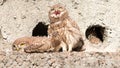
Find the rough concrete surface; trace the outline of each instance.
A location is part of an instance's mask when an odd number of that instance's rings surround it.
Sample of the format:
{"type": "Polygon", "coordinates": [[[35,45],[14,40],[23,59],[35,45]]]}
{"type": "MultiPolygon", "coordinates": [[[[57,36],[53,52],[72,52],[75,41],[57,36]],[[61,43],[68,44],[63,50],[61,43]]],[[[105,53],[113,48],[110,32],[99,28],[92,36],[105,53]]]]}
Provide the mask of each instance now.
{"type": "Polygon", "coordinates": [[[120,66],[120,26],[120,0],[0,0],[0,68],[81,68],[119,68],[120,66]],[[11,45],[14,40],[20,37],[27,36],[31,36],[33,28],[37,25],[38,22],[46,22],[46,24],[49,24],[48,12],[50,8],[48,7],[58,3],[64,4],[67,9],[69,13],[69,16],[79,24],[85,43],[86,52],[73,52],[69,54],[70,53],[35,53],[31,54],[12,52],[12,50],[11,45]],[[99,24],[105,27],[106,29],[106,33],[105,37],[104,42],[96,45],[91,43],[87,40],[85,36],[85,32],[88,27],[89,26],[94,24],[99,24]]]}
{"type": "Polygon", "coordinates": [[[117,53],[112,53],[104,52],[106,53],[95,52],[89,53],[91,52],[79,52],[65,53],[61,52],[60,54],[60,52],[50,53],[34,53],[30,54],[14,52],[9,54],[5,54],[3,51],[1,54],[0,52],[0,68],[119,68],[120,66],[120,58],[119,60],[120,56],[120,52],[119,54],[117,53]]]}

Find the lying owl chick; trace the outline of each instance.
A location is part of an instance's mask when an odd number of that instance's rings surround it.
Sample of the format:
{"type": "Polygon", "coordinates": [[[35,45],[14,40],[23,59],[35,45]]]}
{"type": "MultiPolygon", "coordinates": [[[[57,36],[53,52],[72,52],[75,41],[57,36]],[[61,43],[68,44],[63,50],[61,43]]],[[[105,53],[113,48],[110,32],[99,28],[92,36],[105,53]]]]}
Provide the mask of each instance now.
{"type": "Polygon", "coordinates": [[[33,44],[35,44],[34,41],[41,40],[44,38],[48,38],[46,37],[40,37],[36,36],[38,37],[23,37],[16,39],[13,43],[12,47],[13,51],[24,51],[24,47],[25,48],[30,45],[33,44]]]}
{"type": "Polygon", "coordinates": [[[41,37],[25,37],[19,38],[15,40],[12,47],[13,51],[15,51],[24,52],[24,51],[28,53],[39,52],[46,52],[53,51],[57,51],[58,47],[60,48],[61,47],[57,46],[52,45],[55,43],[51,41],[52,39],[45,36],[41,37]]]}
{"type": "Polygon", "coordinates": [[[47,37],[41,37],[37,38],[28,46],[23,50],[28,53],[32,53],[37,52],[38,53],[39,51],[39,53],[43,52],[47,52],[54,51],[54,48],[51,43],[51,39],[47,37]]]}
{"type": "Polygon", "coordinates": [[[24,48],[30,44],[33,40],[34,37],[22,37],[17,39],[13,42],[12,46],[12,50],[15,51],[24,51],[24,48]]]}

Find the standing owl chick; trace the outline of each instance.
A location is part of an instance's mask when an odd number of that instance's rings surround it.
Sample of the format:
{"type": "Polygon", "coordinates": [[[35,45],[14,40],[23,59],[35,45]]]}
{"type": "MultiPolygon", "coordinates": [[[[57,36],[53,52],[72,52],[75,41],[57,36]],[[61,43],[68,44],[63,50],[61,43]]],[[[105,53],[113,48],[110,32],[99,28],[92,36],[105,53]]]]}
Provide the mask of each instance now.
{"type": "Polygon", "coordinates": [[[80,29],[76,22],[71,19],[68,14],[68,12],[65,7],[59,4],[55,4],[57,5],[53,5],[50,10],[49,13],[50,24],[48,28],[48,36],[51,37],[53,42],[51,42],[55,45],[53,46],[59,46],[57,50],[59,50],[62,46],[62,50],[65,51],[70,51],[68,52],[72,51],[72,49],[80,47],[82,47],[84,44],[81,33],[80,34],[80,29]],[[54,43],[55,42],[57,43],[54,43]]]}

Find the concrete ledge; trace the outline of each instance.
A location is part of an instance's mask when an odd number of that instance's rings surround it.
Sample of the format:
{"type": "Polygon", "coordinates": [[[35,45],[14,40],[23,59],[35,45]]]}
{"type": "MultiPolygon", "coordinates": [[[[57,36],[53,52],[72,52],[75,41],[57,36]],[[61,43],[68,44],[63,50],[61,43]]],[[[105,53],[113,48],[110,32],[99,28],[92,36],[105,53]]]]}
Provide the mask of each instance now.
{"type": "Polygon", "coordinates": [[[120,66],[120,53],[112,53],[104,52],[106,53],[94,52],[79,52],[65,53],[61,52],[57,53],[59,52],[51,53],[34,53],[30,54],[26,53],[19,53],[15,52],[9,53],[10,54],[4,52],[0,52],[0,68],[82,68],[80,67],[85,68],[119,68],[120,66]]]}

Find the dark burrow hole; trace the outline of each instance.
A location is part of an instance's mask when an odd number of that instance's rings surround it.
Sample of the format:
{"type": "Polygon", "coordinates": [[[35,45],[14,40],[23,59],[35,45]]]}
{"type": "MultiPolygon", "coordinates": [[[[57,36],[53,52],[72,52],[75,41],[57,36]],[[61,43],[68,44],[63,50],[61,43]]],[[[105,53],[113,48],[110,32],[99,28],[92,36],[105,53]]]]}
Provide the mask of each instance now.
{"type": "Polygon", "coordinates": [[[103,42],[104,41],[105,33],[105,27],[104,27],[100,25],[92,25],[88,27],[85,33],[86,37],[90,42],[95,43],[103,42]]]}
{"type": "Polygon", "coordinates": [[[48,25],[45,24],[45,22],[39,22],[33,29],[32,36],[48,36],[47,29],[48,31],[48,25]]]}

